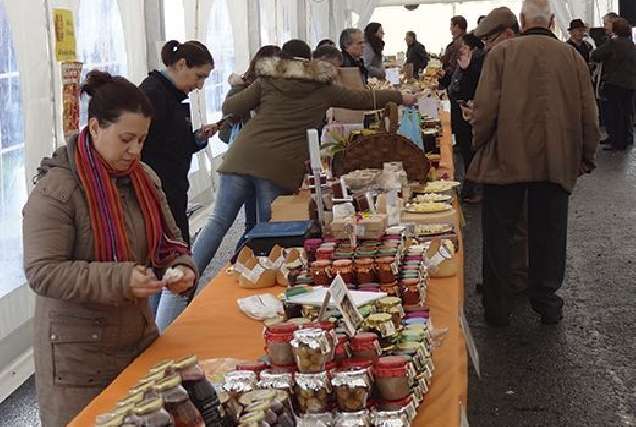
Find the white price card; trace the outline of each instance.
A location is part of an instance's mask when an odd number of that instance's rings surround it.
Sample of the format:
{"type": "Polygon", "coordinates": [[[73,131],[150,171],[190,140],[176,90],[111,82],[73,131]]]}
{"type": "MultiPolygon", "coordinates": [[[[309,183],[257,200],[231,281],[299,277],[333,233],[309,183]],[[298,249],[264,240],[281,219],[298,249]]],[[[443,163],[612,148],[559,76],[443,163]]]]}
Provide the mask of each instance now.
{"type": "Polygon", "coordinates": [[[474,367],[478,376],[481,378],[480,371],[480,367],[479,354],[477,349],[475,345],[474,339],[466,318],[465,314],[463,310],[461,310],[459,315],[460,321],[464,336],[466,345],[471,359],[474,367]]]}
{"type": "Polygon", "coordinates": [[[329,290],[332,300],[341,313],[345,324],[345,330],[348,336],[354,336],[359,328],[362,326],[363,318],[353,301],[352,297],[341,276],[337,275],[335,279],[333,280],[329,290]]]}

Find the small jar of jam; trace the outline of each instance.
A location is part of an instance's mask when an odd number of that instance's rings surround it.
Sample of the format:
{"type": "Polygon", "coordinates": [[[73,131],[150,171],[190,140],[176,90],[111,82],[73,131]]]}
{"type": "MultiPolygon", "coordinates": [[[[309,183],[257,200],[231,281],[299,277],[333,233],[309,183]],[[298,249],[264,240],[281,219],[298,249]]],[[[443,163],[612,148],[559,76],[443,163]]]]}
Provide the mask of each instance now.
{"type": "Polygon", "coordinates": [[[351,348],[352,354],[355,359],[370,360],[375,360],[379,358],[381,354],[381,348],[376,334],[372,332],[361,332],[351,338],[351,348]]]}
{"type": "Polygon", "coordinates": [[[367,330],[374,333],[380,338],[379,341],[381,348],[386,348],[392,346],[393,342],[393,339],[397,337],[397,331],[394,325],[390,314],[382,313],[378,313],[369,316],[364,323],[367,330]]]}
{"type": "Polygon", "coordinates": [[[154,427],[171,427],[175,426],[173,418],[163,407],[162,399],[159,398],[154,399],[142,402],[135,406],[134,411],[135,425],[154,427]]]}
{"type": "Polygon", "coordinates": [[[316,260],[326,260],[331,261],[334,253],[335,251],[335,247],[331,246],[325,247],[322,246],[316,249],[316,260]]]}
{"type": "Polygon", "coordinates": [[[357,282],[359,284],[373,283],[376,279],[375,268],[375,264],[373,258],[365,258],[361,259],[356,259],[354,268],[357,282]]]}
{"type": "Polygon", "coordinates": [[[325,332],[325,336],[327,339],[330,349],[327,359],[328,364],[333,362],[334,360],[338,340],[334,324],[329,321],[324,321],[320,322],[315,322],[304,328],[307,329],[319,329],[325,332]]]}
{"type": "Polygon", "coordinates": [[[238,402],[242,395],[248,392],[255,390],[257,386],[257,382],[255,373],[251,371],[233,371],[226,374],[224,383],[223,384],[223,390],[227,392],[230,398],[234,402],[238,402]]]}
{"type": "Polygon", "coordinates": [[[356,412],[363,411],[366,407],[367,400],[370,390],[370,384],[367,370],[363,369],[352,370],[346,369],[341,370],[332,371],[332,376],[331,383],[336,395],[337,403],[341,412],[356,412]]]}
{"type": "Polygon", "coordinates": [[[279,366],[295,365],[295,359],[291,344],[294,334],[299,328],[297,325],[288,323],[283,323],[271,326],[266,330],[265,334],[266,350],[271,364],[279,366]]]}
{"type": "Polygon", "coordinates": [[[177,373],[155,384],[155,389],[161,396],[165,409],[173,418],[175,427],[204,427],[205,424],[200,413],[191,401],[186,391],[181,385],[181,378],[177,373]]]}
{"type": "Polygon", "coordinates": [[[397,282],[389,282],[385,283],[381,283],[380,286],[380,292],[385,292],[388,296],[393,297],[398,297],[400,296],[399,289],[397,282]]]}
{"type": "Polygon", "coordinates": [[[382,400],[387,401],[399,401],[407,398],[410,394],[410,380],[409,375],[411,374],[408,362],[404,357],[396,356],[380,358],[376,363],[374,370],[374,374],[376,382],[377,389],[382,400]]]}
{"type": "Polygon", "coordinates": [[[316,286],[330,286],[332,279],[332,274],[331,269],[332,265],[331,261],[325,260],[318,260],[311,264],[311,270],[310,268],[311,275],[316,286]]]}
{"type": "Polygon", "coordinates": [[[255,373],[257,381],[260,379],[260,375],[262,371],[268,368],[268,366],[266,363],[259,361],[248,361],[248,362],[237,364],[236,370],[243,371],[251,371],[255,373]]]}
{"type": "Polygon", "coordinates": [[[375,261],[377,275],[381,283],[395,283],[398,271],[395,257],[383,257],[379,258],[375,261]]]}
{"type": "Polygon", "coordinates": [[[301,413],[312,413],[323,414],[331,410],[331,385],[326,372],[311,374],[296,374],[295,379],[295,394],[298,402],[298,406],[301,413]]]}
{"type": "Polygon", "coordinates": [[[272,369],[264,370],[261,374],[261,378],[258,384],[259,388],[269,390],[278,390],[290,393],[293,391],[294,382],[293,375],[294,375],[293,371],[288,371],[274,368],[272,369]]]}
{"type": "Polygon", "coordinates": [[[332,266],[332,274],[334,277],[339,274],[342,278],[345,284],[353,284],[353,261],[350,259],[341,259],[333,261],[332,266]]]}
{"type": "Polygon", "coordinates": [[[330,343],[324,331],[315,329],[303,329],[294,332],[294,337],[291,343],[298,368],[301,373],[314,373],[324,371],[326,365],[331,351],[330,343]]]}
{"type": "Polygon", "coordinates": [[[389,314],[396,329],[399,329],[402,324],[402,322],[404,315],[404,311],[402,305],[402,300],[397,297],[385,297],[387,298],[380,299],[377,304],[378,312],[383,313],[389,314]]]}

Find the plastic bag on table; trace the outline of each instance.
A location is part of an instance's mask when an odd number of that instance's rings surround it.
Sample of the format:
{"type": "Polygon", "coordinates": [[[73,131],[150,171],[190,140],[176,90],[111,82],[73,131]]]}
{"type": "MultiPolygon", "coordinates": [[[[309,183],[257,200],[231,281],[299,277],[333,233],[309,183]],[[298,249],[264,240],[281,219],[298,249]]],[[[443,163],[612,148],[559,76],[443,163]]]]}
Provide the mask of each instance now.
{"type": "Polygon", "coordinates": [[[283,305],[273,294],[261,294],[259,295],[255,295],[237,300],[238,305],[241,311],[251,318],[260,321],[268,319],[276,318],[279,314],[283,313],[283,305]]]}
{"type": "Polygon", "coordinates": [[[213,359],[200,360],[199,364],[204,371],[209,381],[218,389],[220,389],[225,379],[226,374],[235,370],[236,370],[237,365],[247,362],[244,360],[229,358],[217,358],[213,359]]]}

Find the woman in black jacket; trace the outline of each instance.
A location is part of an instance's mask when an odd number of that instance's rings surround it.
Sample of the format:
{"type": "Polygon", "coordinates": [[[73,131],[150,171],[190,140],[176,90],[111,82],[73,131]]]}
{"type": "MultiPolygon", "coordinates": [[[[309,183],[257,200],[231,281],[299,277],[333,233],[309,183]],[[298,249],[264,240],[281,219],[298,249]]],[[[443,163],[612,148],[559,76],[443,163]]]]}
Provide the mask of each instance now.
{"type": "MultiPolygon", "coordinates": [[[[190,237],[187,213],[189,182],[188,175],[194,154],[205,147],[209,138],[216,133],[216,125],[205,125],[201,129],[193,130],[187,94],[196,89],[202,89],[214,66],[214,61],[208,49],[199,41],[189,41],[182,43],[172,40],[163,45],[161,57],[166,69],[159,71],[154,69],[139,87],[151,101],[155,112],[142,153],[142,160],[154,170],[161,180],[163,189],[174,218],[186,243],[190,244],[190,237]]],[[[187,304],[188,297],[176,295],[166,290],[161,294],[157,294],[159,299],[152,301],[158,327],[162,332],[180,313],[187,304]]]]}
{"type": "MultiPolygon", "coordinates": [[[[450,88],[450,97],[452,102],[462,104],[473,99],[478,85],[485,58],[485,53],[483,49],[483,43],[477,37],[472,34],[466,34],[463,38],[458,65],[452,77],[450,88]]],[[[472,126],[466,120],[457,120],[455,132],[457,143],[460,147],[463,159],[465,172],[467,172],[474,155],[472,144],[472,126]]],[[[481,200],[481,195],[476,192],[475,185],[465,179],[462,188],[462,199],[470,203],[479,203],[481,200]]]]}
{"type": "Polygon", "coordinates": [[[604,90],[607,101],[606,129],[609,136],[610,146],[603,148],[611,150],[626,150],[629,144],[630,126],[633,126],[633,99],[636,88],[636,47],[631,39],[631,26],[627,20],[620,18],[612,22],[612,30],[613,34],[610,40],[591,53],[591,59],[596,62],[602,62],[605,75],[605,83],[604,90]]]}

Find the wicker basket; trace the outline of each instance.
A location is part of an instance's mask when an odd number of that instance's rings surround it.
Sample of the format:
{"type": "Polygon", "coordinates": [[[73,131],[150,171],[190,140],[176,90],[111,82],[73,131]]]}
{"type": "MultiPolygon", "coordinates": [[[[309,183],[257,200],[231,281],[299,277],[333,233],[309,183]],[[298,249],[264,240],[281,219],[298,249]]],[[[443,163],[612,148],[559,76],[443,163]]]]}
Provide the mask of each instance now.
{"type": "Polygon", "coordinates": [[[332,161],[332,171],[335,176],[340,176],[353,171],[369,168],[382,169],[385,162],[401,162],[407,174],[409,182],[427,182],[430,168],[430,163],[425,154],[418,146],[408,139],[397,134],[398,126],[398,109],[396,103],[388,103],[385,109],[385,123],[389,121],[389,129],[375,134],[361,137],[352,142],[342,151],[336,154],[332,161]]]}

